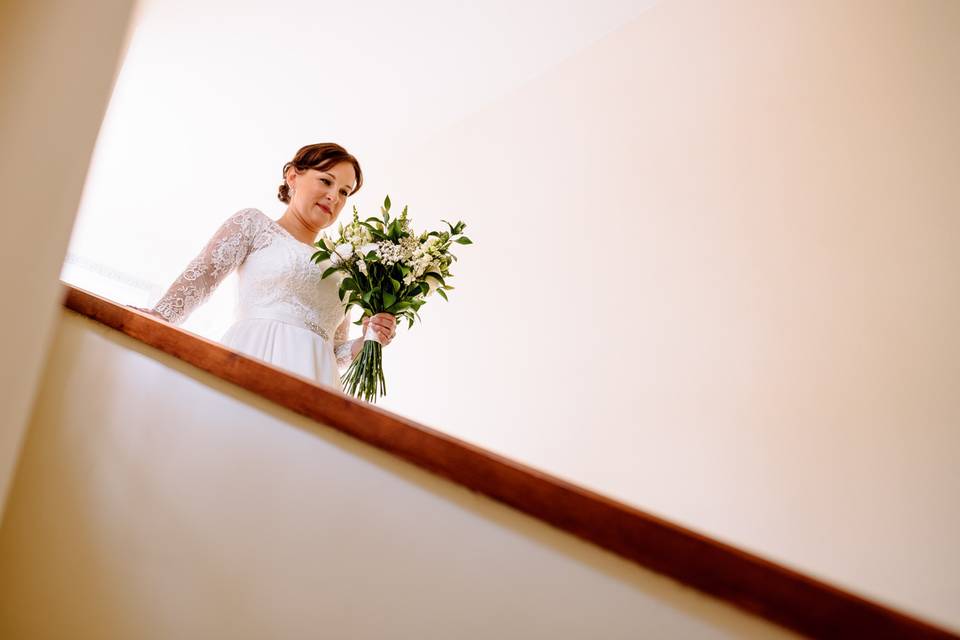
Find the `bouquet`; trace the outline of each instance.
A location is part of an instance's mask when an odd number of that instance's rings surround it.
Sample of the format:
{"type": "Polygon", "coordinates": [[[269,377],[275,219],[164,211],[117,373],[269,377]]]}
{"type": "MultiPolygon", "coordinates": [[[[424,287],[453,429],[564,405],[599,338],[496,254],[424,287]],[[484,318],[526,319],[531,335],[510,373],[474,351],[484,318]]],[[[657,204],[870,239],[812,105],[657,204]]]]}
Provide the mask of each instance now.
{"type": "MultiPolygon", "coordinates": [[[[355,324],[362,325],[364,318],[385,312],[407,321],[410,329],[427,297],[436,292],[447,301],[447,292],[455,288],[446,283],[451,276],[450,265],[458,259],[449,251],[453,242],[468,246],[472,241],[462,234],[466,225],[459,220],[455,225],[443,220],[450,230],[415,233],[410,227],[406,206],[398,218],[390,218],[390,200],[388,195],[381,208],[381,217],[370,217],[361,221],[355,205],[351,224],[338,226],[339,237],[334,240],[324,234],[316,244],[319,250],[310,257],[316,264],[329,260],[332,265],[323,272],[322,279],[341,271],[345,276],[339,287],[339,299],[346,303],[347,313],[354,304],[363,310],[363,315],[355,324]]],[[[382,366],[382,346],[369,326],[360,352],[341,378],[345,392],[369,402],[376,402],[378,395],[386,395],[386,387],[382,366]]]]}

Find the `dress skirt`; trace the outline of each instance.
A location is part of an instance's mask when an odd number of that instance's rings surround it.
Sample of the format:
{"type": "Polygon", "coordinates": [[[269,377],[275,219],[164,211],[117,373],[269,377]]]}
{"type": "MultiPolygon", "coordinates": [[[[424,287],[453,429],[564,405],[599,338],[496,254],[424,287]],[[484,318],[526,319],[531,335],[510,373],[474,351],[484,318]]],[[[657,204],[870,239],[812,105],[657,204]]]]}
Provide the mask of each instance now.
{"type": "Polygon", "coordinates": [[[237,321],[228,329],[221,340],[225,346],[321,384],[343,390],[332,343],[313,331],[292,321],[262,318],[245,318],[237,321]]]}

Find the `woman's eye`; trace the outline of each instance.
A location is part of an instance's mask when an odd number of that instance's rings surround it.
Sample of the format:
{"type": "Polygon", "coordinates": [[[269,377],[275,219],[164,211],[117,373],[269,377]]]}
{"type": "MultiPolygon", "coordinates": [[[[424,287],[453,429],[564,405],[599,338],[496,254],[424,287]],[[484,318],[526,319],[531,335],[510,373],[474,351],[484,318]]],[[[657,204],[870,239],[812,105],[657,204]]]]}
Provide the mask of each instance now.
{"type": "Polygon", "coordinates": [[[330,185],[331,183],[331,181],[330,180],[325,178],[321,178],[321,181],[325,184],[330,185]]]}
{"type": "Polygon", "coordinates": [[[342,190],[341,193],[344,197],[348,197],[349,195],[349,194],[346,190],[342,190]]]}

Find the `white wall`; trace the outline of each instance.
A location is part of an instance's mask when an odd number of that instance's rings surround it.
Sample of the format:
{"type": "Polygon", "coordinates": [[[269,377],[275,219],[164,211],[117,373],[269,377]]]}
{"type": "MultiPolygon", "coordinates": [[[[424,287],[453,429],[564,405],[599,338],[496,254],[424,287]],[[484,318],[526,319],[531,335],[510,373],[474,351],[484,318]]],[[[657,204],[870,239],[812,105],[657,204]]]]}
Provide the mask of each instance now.
{"type": "MultiPolygon", "coordinates": [[[[403,17],[372,10],[370,19],[326,20],[298,4],[297,20],[247,3],[242,11],[218,14],[217,3],[161,4],[180,48],[169,48],[161,30],[149,33],[155,58],[132,46],[147,63],[117,88],[122,97],[134,85],[161,90],[152,110],[118,110],[108,139],[121,145],[90,178],[89,219],[120,212],[120,222],[91,228],[86,239],[100,237],[137,269],[167,256],[182,266],[229,211],[255,204],[278,216],[274,176],[292,148],[307,140],[335,138],[357,151],[368,172],[360,207],[368,211],[387,191],[422,224],[463,217],[477,245],[462,249],[452,302],[425,306],[423,326],[392,343],[386,362],[390,393],[382,405],[491,449],[933,620],[960,628],[959,476],[960,425],[960,215],[960,4],[954,0],[662,1],[598,42],[570,50],[561,65],[533,68],[524,85],[430,131],[423,118],[398,132],[419,91],[405,91],[399,109],[395,83],[380,102],[358,100],[358,120],[344,121],[363,86],[400,71],[378,48],[403,33],[444,64],[486,39],[497,44],[495,23],[467,33],[464,23],[406,32],[403,17]],[[340,75],[320,75],[336,99],[293,111],[289,86],[311,40],[329,44],[353,38],[364,72],[338,84],[340,75]],[[291,24],[291,72],[268,62],[291,24]],[[108,169],[126,166],[139,148],[152,150],[120,184],[108,169]],[[176,10],[197,20],[174,20],[176,10]]],[[[569,35],[569,22],[547,12],[532,27],[537,45],[569,35]]],[[[424,70],[445,69],[423,96],[434,97],[457,75],[424,54],[414,62],[424,70]]],[[[518,65],[529,63],[522,37],[505,40],[518,65]]],[[[350,55],[330,59],[353,69],[350,55]]]]}
{"type": "MultiPolygon", "coordinates": [[[[377,213],[386,193],[403,198],[416,195],[383,179],[383,166],[395,150],[413,147],[422,136],[452,123],[543,72],[638,15],[656,0],[490,0],[474,5],[436,0],[356,0],[346,3],[318,3],[312,0],[142,0],[131,43],[98,142],[70,246],[72,255],[95,269],[65,268],[64,278],[124,303],[148,306],[151,286],[135,290],[97,274],[117,270],[130,280],[169,285],[215,230],[233,212],[253,205],[277,219],[285,207],[276,198],[282,167],[302,145],[322,141],[339,141],[361,160],[368,185],[350,201],[366,213],[377,213]]],[[[219,291],[183,325],[208,338],[219,339],[229,325],[233,302],[232,294],[219,291]]],[[[446,211],[420,210],[414,197],[411,211],[440,219],[446,211]]]]}
{"type": "Polygon", "coordinates": [[[0,520],[47,346],[59,311],[61,293],[58,279],[93,147],[115,76],[133,0],[101,0],[94,2],[71,0],[31,0],[0,3],[0,191],[3,195],[3,239],[0,251],[0,289],[5,300],[0,318],[0,477],[0,520]]]}
{"type": "Polygon", "coordinates": [[[7,639],[66,638],[335,638],[785,638],[794,636],[390,456],[263,401],[84,318],[63,313],[0,537],[0,636],[7,639]]]}
{"type": "Polygon", "coordinates": [[[960,629],[960,469],[960,117],[960,3],[951,0],[663,1],[637,20],[479,113],[398,154],[381,180],[404,186],[419,209],[467,219],[475,246],[463,250],[451,304],[424,308],[424,327],[393,342],[387,363],[392,395],[387,406],[515,458],[826,579],[960,629]]]}

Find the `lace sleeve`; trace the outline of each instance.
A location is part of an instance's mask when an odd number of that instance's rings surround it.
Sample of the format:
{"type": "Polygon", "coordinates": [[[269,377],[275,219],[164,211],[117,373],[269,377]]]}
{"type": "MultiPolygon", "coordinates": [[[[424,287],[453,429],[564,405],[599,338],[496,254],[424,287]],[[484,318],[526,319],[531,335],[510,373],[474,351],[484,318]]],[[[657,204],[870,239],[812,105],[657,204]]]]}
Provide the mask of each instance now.
{"type": "Polygon", "coordinates": [[[203,249],[188,265],[153,308],[153,313],[174,324],[181,324],[197,306],[205,301],[227,275],[245,260],[248,254],[264,245],[270,240],[264,232],[269,219],[257,209],[244,209],[227,219],[216,232],[203,249]]]}
{"type": "Polygon", "coordinates": [[[350,317],[348,313],[338,327],[334,336],[334,352],[336,357],[338,368],[341,372],[345,371],[349,366],[353,360],[352,347],[361,338],[348,339],[349,333],[350,317]]]}

